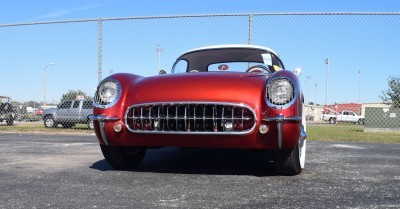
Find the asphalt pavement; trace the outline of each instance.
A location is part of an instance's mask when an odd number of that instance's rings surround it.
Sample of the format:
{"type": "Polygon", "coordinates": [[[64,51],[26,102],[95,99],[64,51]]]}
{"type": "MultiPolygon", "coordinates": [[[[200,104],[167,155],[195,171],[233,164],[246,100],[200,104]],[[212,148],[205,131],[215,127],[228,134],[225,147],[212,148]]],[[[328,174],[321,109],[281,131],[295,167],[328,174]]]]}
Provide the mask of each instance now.
{"type": "Polygon", "coordinates": [[[275,173],[270,152],[239,150],[172,148],[149,149],[144,160],[136,171],[115,171],[104,159],[94,135],[65,135],[9,134],[0,133],[0,208],[175,208],[400,208],[400,144],[358,143],[347,143],[308,141],[306,167],[299,176],[280,176],[275,173]]]}

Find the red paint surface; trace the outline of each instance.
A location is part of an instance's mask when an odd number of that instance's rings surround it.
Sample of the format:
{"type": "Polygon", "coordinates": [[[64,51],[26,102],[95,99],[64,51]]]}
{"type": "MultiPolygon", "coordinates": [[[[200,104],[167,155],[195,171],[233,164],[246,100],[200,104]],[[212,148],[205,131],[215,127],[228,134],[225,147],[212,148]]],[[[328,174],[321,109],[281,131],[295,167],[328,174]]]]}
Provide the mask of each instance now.
{"type": "MultiPolygon", "coordinates": [[[[95,108],[94,113],[96,115],[102,114],[108,116],[117,116],[122,119],[120,121],[106,122],[105,127],[107,137],[110,145],[117,146],[134,146],[157,147],[171,146],[192,147],[244,148],[255,149],[277,149],[277,143],[276,122],[262,122],[262,118],[274,117],[282,113],[285,117],[297,116],[301,116],[302,107],[301,94],[297,94],[296,102],[288,108],[282,110],[268,107],[265,101],[265,90],[268,80],[273,78],[282,76],[289,77],[294,83],[298,91],[300,91],[297,77],[292,72],[286,71],[281,71],[274,73],[269,79],[264,75],[245,73],[213,72],[203,73],[187,73],[155,76],[146,78],[130,74],[115,74],[112,77],[120,81],[123,90],[121,98],[113,107],[106,109],[101,109],[95,108]],[[125,127],[121,133],[115,133],[113,129],[114,123],[119,122],[124,123],[124,117],[126,109],[131,105],[144,103],[167,102],[197,102],[218,102],[241,103],[248,105],[255,111],[257,119],[256,127],[253,132],[247,135],[207,135],[147,134],[131,133],[125,127]],[[259,134],[258,129],[260,124],[267,124],[270,131],[266,134],[259,134]]],[[[297,143],[301,127],[301,123],[293,122],[283,124],[284,131],[283,136],[283,149],[293,148],[297,143]]],[[[97,121],[95,121],[95,131],[100,143],[103,143],[97,121]]]]}

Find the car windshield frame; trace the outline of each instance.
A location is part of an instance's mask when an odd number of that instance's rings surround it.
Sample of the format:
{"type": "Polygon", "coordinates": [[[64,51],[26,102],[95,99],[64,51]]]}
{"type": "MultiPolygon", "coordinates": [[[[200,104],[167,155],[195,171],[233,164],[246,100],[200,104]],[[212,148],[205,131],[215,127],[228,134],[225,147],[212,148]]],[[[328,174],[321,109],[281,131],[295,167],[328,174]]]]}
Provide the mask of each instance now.
{"type": "MultiPolygon", "coordinates": [[[[285,68],[282,62],[277,54],[271,51],[263,49],[257,48],[243,48],[218,48],[199,50],[191,51],[184,54],[179,57],[174,64],[171,71],[174,74],[178,73],[201,72],[219,72],[217,71],[208,71],[209,66],[220,63],[222,64],[226,63],[241,62],[249,63],[249,68],[250,67],[255,65],[250,65],[250,63],[254,63],[257,65],[266,65],[265,61],[270,61],[272,65],[268,65],[271,72],[274,72],[285,68]],[[181,61],[187,62],[186,69],[177,70],[177,66],[181,61]]],[[[239,71],[220,70],[220,72],[237,72],[239,71]]],[[[244,71],[238,73],[246,73],[245,69],[244,71]]]]}

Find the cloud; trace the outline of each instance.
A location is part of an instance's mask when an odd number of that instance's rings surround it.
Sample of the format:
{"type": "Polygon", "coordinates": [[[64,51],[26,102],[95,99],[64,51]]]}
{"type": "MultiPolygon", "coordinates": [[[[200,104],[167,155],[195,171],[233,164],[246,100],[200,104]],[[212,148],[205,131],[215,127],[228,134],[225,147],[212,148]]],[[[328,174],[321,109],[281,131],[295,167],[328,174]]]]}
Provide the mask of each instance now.
{"type": "Polygon", "coordinates": [[[91,5],[88,5],[80,7],[78,7],[70,9],[62,9],[56,10],[47,14],[33,18],[36,20],[41,20],[45,19],[56,18],[68,15],[74,13],[82,11],[91,9],[96,8],[102,6],[99,4],[95,4],[91,5]]]}
{"type": "Polygon", "coordinates": [[[64,16],[69,14],[73,12],[73,10],[65,9],[60,9],[62,10],[57,10],[42,16],[37,17],[37,19],[43,19],[52,18],[64,16]]]}

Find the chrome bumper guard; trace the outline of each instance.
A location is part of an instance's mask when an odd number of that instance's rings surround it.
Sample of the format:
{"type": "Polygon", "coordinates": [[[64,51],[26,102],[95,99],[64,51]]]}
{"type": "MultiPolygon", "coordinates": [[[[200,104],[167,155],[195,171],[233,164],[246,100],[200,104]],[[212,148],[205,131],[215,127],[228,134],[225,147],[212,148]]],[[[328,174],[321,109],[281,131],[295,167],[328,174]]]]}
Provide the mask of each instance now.
{"type": "Polygon", "coordinates": [[[120,120],[120,118],[115,116],[111,116],[99,115],[96,116],[92,115],[93,116],[89,116],[89,119],[94,121],[98,121],[99,123],[101,136],[103,141],[106,145],[109,145],[108,140],[105,133],[105,122],[108,121],[116,121],[120,120]]]}
{"type": "MultiPolygon", "coordinates": [[[[282,145],[283,126],[283,123],[286,122],[301,122],[302,120],[302,118],[297,116],[293,117],[286,117],[281,114],[280,114],[275,117],[271,117],[263,119],[263,121],[268,122],[276,122],[277,124],[277,128],[278,140],[277,138],[278,144],[278,148],[281,149],[282,145]]],[[[300,135],[299,140],[303,140],[307,138],[307,135],[305,131],[303,125],[301,131],[300,135]]]]}

